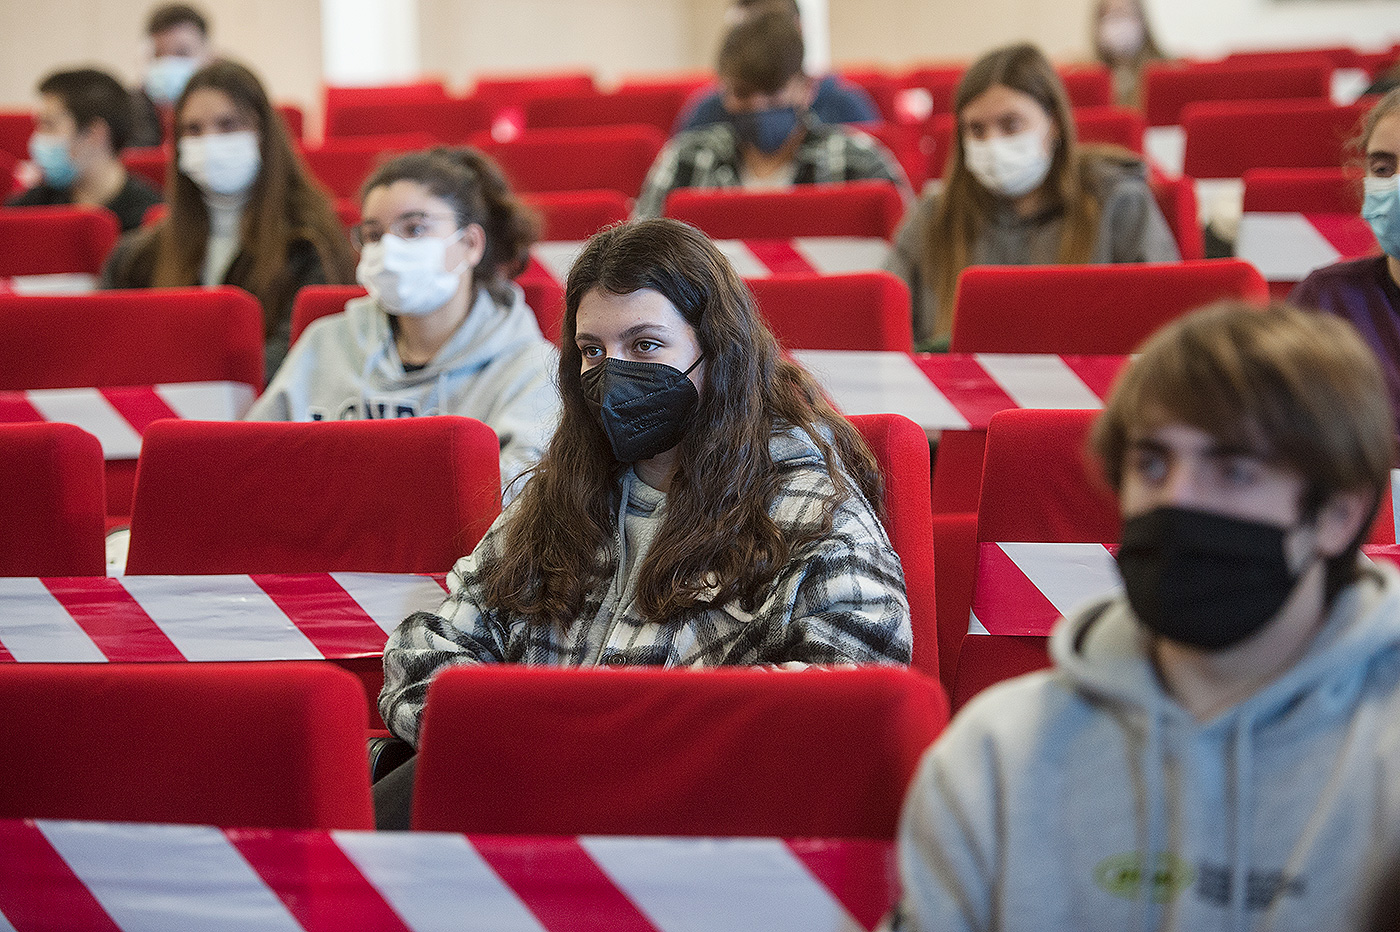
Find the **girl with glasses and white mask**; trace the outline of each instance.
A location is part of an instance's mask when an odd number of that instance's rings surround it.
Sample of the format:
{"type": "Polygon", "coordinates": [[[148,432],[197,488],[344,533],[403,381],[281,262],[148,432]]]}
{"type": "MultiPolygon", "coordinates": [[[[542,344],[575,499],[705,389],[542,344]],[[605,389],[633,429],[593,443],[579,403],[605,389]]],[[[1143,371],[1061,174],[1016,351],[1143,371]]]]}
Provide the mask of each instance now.
{"type": "Polygon", "coordinates": [[[167,215],[154,225],[128,234],[114,249],[103,272],[103,287],[123,288],[236,285],[255,295],[263,307],[266,375],[270,379],[287,353],[292,305],[297,290],[307,284],[348,284],[353,282],[354,257],[328,197],[312,179],[293,150],[281,120],[256,76],[240,64],[217,60],[194,73],[175,105],[175,155],[166,178],[167,215]]]}
{"type": "Polygon", "coordinates": [[[957,131],[940,192],[925,194],[911,209],[899,231],[887,267],[910,285],[913,298],[913,330],[917,349],[945,349],[952,327],[953,297],[958,274],[969,265],[1069,264],[1174,261],[1180,256],[1148,186],[1144,164],[1127,150],[1079,147],[1065,90],[1052,65],[1036,47],[1025,43],[987,53],[963,74],[953,99],[957,131]]]}
{"type": "Polygon", "coordinates": [[[558,394],[551,377],[558,360],[553,346],[544,338],[520,288],[511,279],[523,269],[540,230],[537,216],[514,197],[498,167],[477,150],[442,148],[400,156],[379,167],[362,187],[362,220],[352,233],[361,254],[356,276],[370,295],[349,301],[344,312],[314,321],[293,347],[284,365],[247,416],[250,420],[328,420],[453,414],[476,418],[494,429],[501,441],[501,474],[507,502],[518,489],[514,480],[538,460],[553,431],[558,414],[558,394]]]}

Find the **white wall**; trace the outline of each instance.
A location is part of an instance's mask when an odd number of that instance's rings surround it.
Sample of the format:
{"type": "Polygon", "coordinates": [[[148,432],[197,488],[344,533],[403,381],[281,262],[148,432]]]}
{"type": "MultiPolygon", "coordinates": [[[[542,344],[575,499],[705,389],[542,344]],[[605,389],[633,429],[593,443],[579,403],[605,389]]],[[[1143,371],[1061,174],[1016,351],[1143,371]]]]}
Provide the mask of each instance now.
{"type": "Polygon", "coordinates": [[[1381,51],[1400,41],[1400,0],[1148,0],[1148,7],[1160,44],[1171,54],[1208,58],[1222,55],[1233,50],[1301,47],[1350,46],[1362,51],[1381,51]]]}

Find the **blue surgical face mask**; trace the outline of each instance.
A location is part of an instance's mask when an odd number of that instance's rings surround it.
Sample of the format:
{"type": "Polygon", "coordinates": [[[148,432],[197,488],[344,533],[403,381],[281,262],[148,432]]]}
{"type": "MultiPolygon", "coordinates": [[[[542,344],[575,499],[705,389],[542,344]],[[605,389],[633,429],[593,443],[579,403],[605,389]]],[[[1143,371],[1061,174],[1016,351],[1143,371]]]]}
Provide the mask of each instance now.
{"type": "Polygon", "coordinates": [[[1384,178],[1367,176],[1364,180],[1365,194],[1362,215],[1368,222],[1382,249],[1388,256],[1400,258],[1400,174],[1384,178]]]}
{"type": "Polygon", "coordinates": [[[799,122],[797,108],[789,106],[733,114],[731,119],[734,131],[740,143],[751,144],[762,153],[769,154],[777,152],[792,134],[799,122]]]}
{"type": "Polygon", "coordinates": [[[172,104],[177,100],[192,76],[200,68],[200,60],[191,57],[171,55],[154,59],[149,66],[144,83],[146,93],[155,103],[167,105],[172,104]]]}
{"type": "Polygon", "coordinates": [[[42,133],[34,133],[29,139],[29,153],[31,159],[39,168],[47,185],[58,189],[67,189],[75,180],[77,172],[67,141],[59,136],[42,133]]]}

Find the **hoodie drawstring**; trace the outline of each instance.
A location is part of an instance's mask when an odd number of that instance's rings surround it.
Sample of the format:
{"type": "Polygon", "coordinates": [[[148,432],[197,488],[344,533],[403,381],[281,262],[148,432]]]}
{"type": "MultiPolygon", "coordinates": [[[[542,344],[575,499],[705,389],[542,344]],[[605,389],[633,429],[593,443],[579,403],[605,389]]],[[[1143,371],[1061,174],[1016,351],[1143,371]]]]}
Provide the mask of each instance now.
{"type": "MultiPolygon", "coordinates": [[[[1165,831],[1165,791],[1166,751],[1162,733],[1165,727],[1163,710],[1158,704],[1147,709],[1144,788],[1146,796],[1146,814],[1145,837],[1142,843],[1142,860],[1140,881],[1144,906],[1142,914],[1144,932],[1151,932],[1158,927],[1159,903],[1157,897],[1157,885],[1158,861],[1165,847],[1163,836],[1165,831]]],[[[1173,867],[1166,864],[1168,871],[1173,867]]]]}
{"type": "Polygon", "coordinates": [[[1253,778],[1253,764],[1254,760],[1252,739],[1253,719],[1241,714],[1234,729],[1232,754],[1235,786],[1234,817],[1230,833],[1232,845],[1230,890],[1232,929],[1241,930],[1248,926],[1249,880],[1252,863],[1252,832],[1254,797],[1253,778]]]}

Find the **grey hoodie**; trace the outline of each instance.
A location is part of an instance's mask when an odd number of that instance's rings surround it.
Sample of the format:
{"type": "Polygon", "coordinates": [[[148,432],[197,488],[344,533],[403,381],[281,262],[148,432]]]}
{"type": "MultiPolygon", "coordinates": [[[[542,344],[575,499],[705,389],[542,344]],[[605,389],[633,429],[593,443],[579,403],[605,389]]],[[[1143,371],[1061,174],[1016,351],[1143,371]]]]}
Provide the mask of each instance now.
{"type": "Polygon", "coordinates": [[[1340,593],[1327,620],[1302,658],[1281,677],[1209,722],[1199,723],[1163,691],[1148,655],[1146,637],[1121,596],[1088,606],[1059,623],[1050,640],[1054,669],[1001,684],[971,701],[925,757],[907,799],[898,842],[905,897],[900,928],[931,930],[1333,930],[1359,927],[1371,875],[1400,841],[1400,577],[1393,567],[1365,562],[1363,577],[1340,593]],[[1141,876],[1144,850],[1152,876],[1141,876]]]}
{"type": "Polygon", "coordinates": [[[511,482],[539,459],[553,432],[558,418],[559,398],[553,375],[557,368],[557,350],[543,337],[519,287],[512,285],[513,305],[502,307],[483,288],[464,322],[425,368],[407,373],[398,355],[389,317],[368,296],[349,301],[344,312],[314,321],[298,340],[264,393],[247,413],[246,420],[320,420],[407,417],[440,414],[462,415],[483,421],[497,433],[501,444],[501,474],[507,500],[520,488],[511,482]]]}

